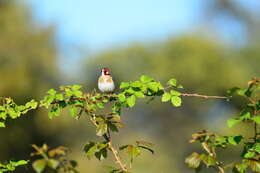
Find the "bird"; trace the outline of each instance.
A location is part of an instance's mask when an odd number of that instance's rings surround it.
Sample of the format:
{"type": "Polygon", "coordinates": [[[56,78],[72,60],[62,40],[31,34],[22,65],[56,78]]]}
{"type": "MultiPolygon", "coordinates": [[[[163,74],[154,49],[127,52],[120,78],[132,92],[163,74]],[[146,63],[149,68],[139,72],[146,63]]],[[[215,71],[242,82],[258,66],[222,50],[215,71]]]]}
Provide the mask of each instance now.
{"type": "Polygon", "coordinates": [[[114,82],[110,73],[110,69],[108,68],[102,68],[100,78],[99,76],[98,83],[98,88],[101,92],[106,93],[112,93],[114,91],[115,87],[114,82]]]}

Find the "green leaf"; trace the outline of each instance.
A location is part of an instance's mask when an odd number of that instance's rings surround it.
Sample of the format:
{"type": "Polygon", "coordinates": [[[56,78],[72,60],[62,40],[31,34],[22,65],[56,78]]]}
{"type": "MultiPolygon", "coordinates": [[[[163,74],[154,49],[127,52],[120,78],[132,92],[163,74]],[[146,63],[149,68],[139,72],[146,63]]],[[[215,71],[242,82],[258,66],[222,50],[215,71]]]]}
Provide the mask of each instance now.
{"type": "Polygon", "coordinates": [[[165,92],[162,96],[162,97],[161,101],[164,102],[166,102],[170,100],[171,98],[171,94],[167,92],[165,92]]]}
{"type": "Polygon", "coordinates": [[[69,110],[70,114],[73,118],[77,117],[78,113],[78,109],[76,107],[72,106],[71,106],[69,110]]]}
{"type": "Polygon", "coordinates": [[[207,166],[207,167],[216,165],[216,159],[213,157],[209,155],[202,154],[200,157],[207,166]]]}
{"type": "Polygon", "coordinates": [[[250,152],[247,152],[244,156],[244,158],[248,158],[246,159],[252,158],[257,154],[254,152],[248,151],[250,152]]]}
{"type": "Polygon", "coordinates": [[[51,89],[47,91],[48,94],[54,96],[56,94],[56,90],[52,89],[51,89]]]}
{"type": "Polygon", "coordinates": [[[181,98],[177,96],[172,96],[171,99],[172,104],[177,107],[181,106],[182,102],[181,98]]]}
{"type": "Polygon", "coordinates": [[[135,88],[139,88],[143,86],[143,84],[139,81],[133,81],[135,82],[131,82],[130,86],[135,88]]]}
{"type": "Polygon", "coordinates": [[[185,159],[185,163],[188,164],[188,167],[193,168],[198,168],[200,164],[201,160],[201,158],[199,154],[195,152],[192,153],[192,154],[185,159]]]}
{"type": "Polygon", "coordinates": [[[130,83],[128,82],[121,82],[120,87],[120,89],[126,88],[130,86],[130,83]]]}
{"type": "Polygon", "coordinates": [[[104,108],[104,104],[100,102],[99,102],[96,104],[98,108],[103,109],[104,108]]]}
{"type": "Polygon", "coordinates": [[[116,124],[110,123],[108,123],[108,126],[110,130],[114,132],[118,132],[118,128],[117,128],[116,124]]]}
{"type": "Polygon", "coordinates": [[[88,159],[91,159],[92,157],[95,153],[97,149],[97,146],[95,142],[91,142],[87,143],[84,147],[84,150],[86,153],[88,159]]]}
{"type": "Polygon", "coordinates": [[[259,116],[255,116],[252,118],[250,118],[258,124],[260,124],[260,116],[258,115],[259,116]]]}
{"type": "Polygon", "coordinates": [[[64,100],[63,94],[56,94],[55,98],[60,101],[64,100]]]}
{"type": "Polygon", "coordinates": [[[177,88],[179,89],[183,89],[184,87],[182,85],[178,84],[177,88]]]}
{"type": "Polygon", "coordinates": [[[82,86],[80,85],[72,85],[71,89],[72,88],[74,90],[78,90],[82,88],[82,86]]]}
{"type": "Polygon", "coordinates": [[[56,116],[59,116],[61,111],[62,110],[58,107],[55,107],[51,108],[51,109],[48,113],[48,117],[51,119],[56,116]]]}
{"type": "Polygon", "coordinates": [[[232,88],[227,91],[227,95],[230,96],[236,95],[245,96],[245,95],[247,91],[247,89],[241,89],[237,87],[233,87],[235,88],[232,88]]]}
{"type": "Polygon", "coordinates": [[[234,126],[236,124],[242,121],[241,119],[231,119],[227,120],[227,126],[230,128],[234,126]]]}
{"type": "Polygon", "coordinates": [[[141,150],[139,149],[140,148],[132,145],[128,145],[127,149],[126,147],[126,152],[132,159],[140,155],[141,154],[141,150]]]}
{"type": "Polygon", "coordinates": [[[103,159],[107,158],[107,149],[105,148],[100,149],[97,153],[96,151],[95,155],[98,160],[105,160],[103,159]]]}
{"type": "Polygon", "coordinates": [[[120,102],[125,102],[126,98],[124,94],[123,93],[119,93],[121,94],[118,94],[118,98],[120,102]]]}
{"type": "Polygon", "coordinates": [[[170,91],[171,95],[176,96],[180,96],[181,94],[181,93],[175,90],[172,90],[170,91]]]}
{"type": "Polygon", "coordinates": [[[159,84],[156,82],[151,82],[147,84],[148,88],[153,92],[157,92],[159,89],[159,84]]]}
{"type": "Polygon", "coordinates": [[[4,128],[5,127],[5,123],[0,121],[0,128],[4,128]]]}
{"type": "Polygon", "coordinates": [[[236,173],[245,173],[247,169],[248,165],[245,163],[236,163],[233,169],[233,172],[236,173]]]}
{"type": "Polygon", "coordinates": [[[259,154],[260,152],[260,143],[257,143],[254,148],[259,154]]]}
{"type": "Polygon", "coordinates": [[[97,128],[96,129],[96,135],[99,136],[103,136],[107,131],[107,124],[103,122],[103,123],[98,124],[97,128]]]}
{"type": "Polygon", "coordinates": [[[136,101],[136,98],[133,94],[132,96],[128,97],[126,101],[129,107],[133,107],[134,106],[136,101]]]}
{"type": "Polygon", "coordinates": [[[54,159],[49,159],[47,164],[48,164],[49,167],[53,169],[56,169],[59,165],[59,161],[58,161],[54,159]]]}
{"type": "Polygon", "coordinates": [[[144,83],[146,83],[154,81],[154,79],[146,75],[142,75],[140,78],[140,81],[144,83]]]}
{"type": "Polygon", "coordinates": [[[16,167],[28,164],[29,161],[27,160],[20,160],[18,161],[11,161],[11,164],[16,167]]]}
{"type": "MultiPolygon", "coordinates": [[[[36,109],[38,104],[35,100],[31,100],[31,101],[25,104],[25,107],[28,108],[36,109]]],[[[23,109],[24,109],[24,108],[23,107],[23,109]]]]}
{"type": "Polygon", "coordinates": [[[170,79],[167,83],[169,85],[175,87],[177,86],[177,80],[174,78],[170,79]]]}
{"type": "Polygon", "coordinates": [[[240,136],[229,136],[228,138],[228,142],[233,145],[236,145],[240,143],[243,138],[243,137],[239,135],[240,136]]]}
{"type": "Polygon", "coordinates": [[[251,115],[250,112],[245,112],[247,113],[244,113],[240,115],[240,119],[244,120],[248,120],[251,119],[251,115]]]}
{"type": "Polygon", "coordinates": [[[134,93],[135,96],[139,98],[144,98],[146,96],[142,93],[144,92],[138,91],[134,93]]]}
{"type": "Polygon", "coordinates": [[[39,159],[41,160],[37,160],[33,162],[32,166],[34,170],[38,173],[44,172],[43,171],[45,168],[47,163],[46,162],[44,159],[39,159]]]}
{"type": "Polygon", "coordinates": [[[72,167],[75,168],[79,165],[78,164],[75,160],[71,160],[69,161],[72,167]]]}

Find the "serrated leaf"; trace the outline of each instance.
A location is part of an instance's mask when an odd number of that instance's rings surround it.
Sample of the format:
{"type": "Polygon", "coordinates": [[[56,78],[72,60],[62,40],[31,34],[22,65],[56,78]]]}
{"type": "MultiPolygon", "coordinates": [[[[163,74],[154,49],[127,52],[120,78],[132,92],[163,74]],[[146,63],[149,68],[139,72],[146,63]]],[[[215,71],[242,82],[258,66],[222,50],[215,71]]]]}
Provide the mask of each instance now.
{"type": "Polygon", "coordinates": [[[120,87],[120,89],[126,88],[130,86],[130,83],[128,82],[121,82],[120,87]]]}
{"type": "Polygon", "coordinates": [[[175,87],[177,86],[177,80],[173,78],[171,79],[166,83],[169,85],[175,87]]]}
{"type": "Polygon", "coordinates": [[[133,107],[134,106],[136,101],[136,97],[133,95],[129,97],[126,99],[126,101],[129,107],[133,107]]]}
{"type": "Polygon", "coordinates": [[[147,84],[147,87],[153,92],[157,92],[159,89],[159,83],[157,82],[151,82],[147,84]]]}
{"type": "Polygon", "coordinates": [[[34,161],[32,165],[34,170],[38,173],[44,172],[43,171],[45,168],[47,163],[46,162],[44,159],[42,159],[34,161]]]}
{"type": "Polygon", "coordinates": [[[142,75],[140,78],[140,81],[144,83],[146,83],[154,81],[154,79],[146,75],[142,75]]]}
{"type": "Polygon", "coordinates": [[[134,93],[135,96],[139,98],[144,98],[146,96],[142,93],[144,92],[138,91],[134,93]]]}
{"type": "Polygon", "coordinates": [[[135,82],[131,82],[130,85],[131,87],[138,88],[142,87],[144,85],[139,81],[133,81],[135,82]]]}
{"type": "Polygon", "coordinates": [[[57,93],[56,90],[52,89],[51,89],[47,91],[48,94],[53,96],[57,93]]]}
{"type": "Polygon", "coordinates": [[[177,107],[181,106],[182,102],[181,98],[177,96],[172,96],[171,99],[172,104],[177,107]]]}
{"type": "Polygon", "coordinates": [[[170,93],[166,92],[162,95],[162,97],[161,101],[164,102],[166,102],[170,100],[172,96],[171,95],[170,93]]]}
{"type": "Polygon", "coordinates": [[[123,93],[119,93],[121,94],[118,94],[118,98],[120,102],[125,102],[126,98],[124,94],[123,93]]]}
{"type": "Polygon", "coordinates": [[[170,91],[171,95],[176,96],[180,96],[181,94],[181,93],[175,90],[172,90],[170,91]]]}

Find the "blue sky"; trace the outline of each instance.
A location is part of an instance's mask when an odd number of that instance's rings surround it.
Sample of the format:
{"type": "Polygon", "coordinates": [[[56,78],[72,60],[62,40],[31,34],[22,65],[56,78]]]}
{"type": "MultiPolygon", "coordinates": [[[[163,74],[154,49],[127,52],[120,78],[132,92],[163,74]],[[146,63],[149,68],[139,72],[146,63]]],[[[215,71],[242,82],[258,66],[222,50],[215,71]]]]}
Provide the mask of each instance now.
{"type": "MultiPolygon", "coordinates": [[[[139,40],[156,39],[164,38],[170,35],[191,30],[196,28],[200,22],[200,17],[203,13],[203,9],[205,2],[204,0],[108,0],[36,0],[27,0],[31,6],[34,18],[39,23],[43,25],[53,23],[57,24],[57,37],[61,45],[72,44],[86,45],[90,50],[93,49],[106,48],[120,43],[139,40]]],[[[258,0],[252,0],[248,1],[244,0],[234,0],[241,3],[252,10],[255,10],[260,7],[258,0]]],[[[240,25],[233,23],[236,28],[240,25]]],[[[224,29],[227,28],[233,26],[227,25],[224,29]]],[[[225,26],[221,21],[220,25],[225,26]]],[[[228,29],[226,32],[230,32],[228,29]]]]}
{"type": "MultiPolygon", "coordinates": [[[[60,55],[64,57],[62,67],[71,67],[71,62],[77,62],[78,53],[76,47],[83,47],[89,53],[96,52],[105,48],[114,47],[119,45],[126,44],[136,41],[162,40],[172,35],[176,35],[181,33],[195,30],[201,27],[200,24],[204,10],[205,0],[25,0],[31,7],[35,21],[41,25],[56,24],[57,30],[57,42],[60,49],[60,55]]],[[[227,23],[222,20],[218,21],[214,21],[217,27],[215,28],[222,36],[235,42],[243,41],[243,29],[240,24],[235,22],[227,23]]],[[[252,11],[260,8],[259,0],[234,0],[241,3],[252,11]]]]}
{"type": "Polygon", "coordinates": [[[40,23],[46,24],[51,23],[56,23],[58,27],[58,37],[62,43],[77,43],[86,45],[91,49],[95,49],[105,47],[126,41],[130,41],[160,38],[178,32],[186,30],[189,26],[193,24],[199,16],[201,7],[200,0],[183,0],[178,2],[171,0],[109,0],[97,0],[93,1],[87,0],[56,0],[52,1],[48,0],[28,0],[32,6],[35,19],[40,23]]]}

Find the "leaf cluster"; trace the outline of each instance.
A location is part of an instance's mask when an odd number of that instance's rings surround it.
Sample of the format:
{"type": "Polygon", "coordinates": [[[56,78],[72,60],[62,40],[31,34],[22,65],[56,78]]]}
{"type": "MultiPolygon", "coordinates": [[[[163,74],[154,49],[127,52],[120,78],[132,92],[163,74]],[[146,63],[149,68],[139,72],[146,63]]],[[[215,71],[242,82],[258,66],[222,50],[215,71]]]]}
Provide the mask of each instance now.
{"type": "Polygon", "coordinates": [[[10,161],[6,163],[0,163],[0,173],[8,172],[13,171],[14,171],[17,167],[27,165],[29,161],[27,160],[21,160],[17,161],[10,161]]]}
{"type": "Polygon", "coordinates": [[[61,146],[58,147],[53,149],[49,149],[48,145],[44,144],[40,147],[36,145],[33,144],[32,146],[35,150],[35,152],[31,153],[31,156],[36,156],[40,157],[39,159],[35,160],[32,164],[33,169],[38,173],[47,172],[52,172],[56,173],[60,172],[69,173],[80,173],[76,170],[77,164],[77,162],[73,160],[68,160],[67,158],[67,154],[69,150],[68,148],[61,146]]]}
{"type": "Polygon", "coordinates": [[[228,127],[232,127],[236,124],[240,122],[251,123],[254,130],[254,136],[247,139],[243,135],[225,136],[220,136],[216,134],[205,131],[205,130],[192,135],[191,143],[196,142],[200,142],[202,147],[206,152],[206,154],[199,154],[195,152],[188,156],[185,161],[189,167],[194,168],[199,171],[201,167],[201,161],[208,167],[212,167],[220,173],[224,173],[224,169],[231,167],[234,173],[245,173],[249,168],[255,172],[260,172],[260,141],[258,129],[258,125],[260,124],[260,81],[257,77],[248,82],[248,87],[244,89],[239,88],[235,87],[227,91],[229,97],[237,96],[241,96],[247,101],[241,111],[237,118],[229,119],[227,122],[228,127]],[[231,146],[236,146],[239,144],[243,144],[243,149],[241,153],[242,162],[236,162],[226,165],[225,165],[217,159],[216,148],[225,148],[231,144],[231,146]]]}

